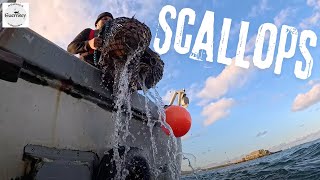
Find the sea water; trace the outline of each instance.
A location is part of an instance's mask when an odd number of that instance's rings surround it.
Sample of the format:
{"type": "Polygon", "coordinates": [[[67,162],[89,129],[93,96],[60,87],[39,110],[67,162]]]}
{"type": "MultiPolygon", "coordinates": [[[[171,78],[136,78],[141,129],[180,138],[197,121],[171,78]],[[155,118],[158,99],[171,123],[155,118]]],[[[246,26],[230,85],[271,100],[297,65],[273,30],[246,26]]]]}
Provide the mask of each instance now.
{"type": "MultiPolygon", "coordinates": [[[[197,173],[197,178],[204,180],[222,180],[226,179],[245,180],[249,179],[258,180],[275,180],[279,179],[300,180],[320,180],[320,139],[314,141],[297,146],[262,158],[238,164],[223,168],[197,173]]],[[[182,180],[189,180],[196,179],[195,174],[192,174],[182,177],[182,180]]]]}

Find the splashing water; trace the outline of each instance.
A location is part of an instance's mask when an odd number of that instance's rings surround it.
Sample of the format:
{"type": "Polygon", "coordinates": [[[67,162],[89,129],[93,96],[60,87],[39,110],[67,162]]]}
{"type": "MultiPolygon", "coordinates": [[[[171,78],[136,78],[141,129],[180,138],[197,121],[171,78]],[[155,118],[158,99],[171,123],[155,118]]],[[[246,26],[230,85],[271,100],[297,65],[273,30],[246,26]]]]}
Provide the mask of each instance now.
{"type": "MultiPolygon", "coordinates": [[[[177,139],[173,136],[173,132],[169,125],[164,121],[165,117],[166,117],[164,108],[164,104],[161,97],[155,88],[152,89],[155,91],[154,95],[149,91],[144,91],[144,94],[147,100],[147,95],[148,95],[153,99],[155,104],[157,107],[158,119],[157,121],[153,121],[149,123],[150,131],[152,131],[152,128],[157,124],[155,123],[160,123],[160,125],[165,127],[166,128],[170,131],[170,135],[167,142],[167,146],[166,157],[159,157],[158,161],[162,163],[162,158],[167,158],[169,163],[168,165],[168,169],[170,172],[171,179],[180,179],[180,171],[178,166],[179,162],[177,160],[177,156],[179,155],[178,150],[177,139]]],[[[153,148],[155,145],[154,156],[157,152],[155,142],[153,139],[151,139],[153,144],[152,143],[153,148]]]]}
{"type": "MultiPolygon", "coordinates": [[[[180,170],[178,166],[178,161],[177,156],[179,156],[178,150],[177,139],[173,136],[173,132],[169,125],[164,121],[165,117],[164,105],[160,96],[156,89],[154,95],[148,90],[144,84],[141,85],[143,92],[145,96],[145,106],[147,121],[147,125],[149,128],[151,145],[152,147],[152,160],[147,164],[151,165],[152,171],[156,180],[160,172],[158,165],[161,165],[162,162],[160,158],[164,157],[158,157],[158,151],[155,137],[153,132],[155,127],[156,123],[159,123],[165,127],[170,131],[170,135],[167,141],[167,146],[166,157],[169,163],[168,165],[168,169],[170,173],[171,179],[180,179],[180,170]],[[151,110],[149,105],[150,101],[147,95],[153,98],[157,107],[158,117],[160,117],[156,120],[152,119],[151,110]],[[158,161],[161,164],[157,164],[158,161]]],[[[114,143],[114,148],[117,149],[119,148],[119,142],[121,138],[125,147],[125,151],[122,159],[118,151],[114,151],[114,160],[116,164],[117,174],[115,179],[125,179],[129,172],[124,168],[125,164],[125,158],[130,147],[125,145],[126,140],[128,136],[133,136],[129,131],[129,123],[132,118],[131,103],[130,98],[130,94],[128,86],[131,73],[126,71],[127,66],[123,66],[125,67],[121,71],[120,75],[121,73],[118,89],[119,90],[116,96],[117,98],[115,105],[117,109],[115,116],[116,121],[114,143]],[[124,121],[122,120],[123,110],[126,116],[124,121]],[[122,137],[120,137],[121,130],[123,133],[122,137]],[[121,169],[124,169],[121,174],[121,169]]],[[[144,82],[144,77],[141,82],[144,82]]],[[[130,58],[134,58],[131,55],[130,58]]],[[[130,60],[128,58],[128,63],[130,60]]]]}
{"type": "MultiPolygon", "coordinates": [[[[171,132],[167,142],[167,146],[166,157],[164,157],[169,159],[169,161],[168,168],[170,172],[171,179],[180,179],[180,177],[179,162],[177,158],[179,155],[178,151],[179,151],[177,143],[177,140],[175,136],[173,136],[173,132],[170,126],[164,121],[165,117],[166,117],[164,108],[164,104],[161,97],[155,88],[152,89],[155,91],[154,95],[149,91],[145,91],[144,93],[146,98],[148,97],[145,95],[148,95],[153,99],[156,106],[157,106],[158,120],[152,122],[150,127],[152,127],[158,122],[159,123],[171,132]]],[[[155,146],[155,150],[156,149],[156,145],[155,144],[151,146],[155,146]]],[[[162,162],[161,158],[158,162],[162,162]]],[[[156,141],[152,141],[153,144],[156,141]]],[[[152,129],[150,128],[150,132],[152,129]]]]}
{"type": "Polygon", "coordinates": [[[128,174],[128,170],[124,168],[125,166],[125,158],[130,148],[130,147],[126,145],[126,141],[127,137],[131,134],[129,131],[129,122],[132,118],[131,104],[131,100],[130,96],[131,94],[129,91],[129,81],[132,74],[128,70],[129,65],[143,49],[143,47],[139,47],[134,53],[128,55],[128,57],[124,67],[121,68],[121,66],[116,67],[119,72],[115,74],[121,77],[117,77],[118,81],[117,84],[115,81],[115,89],[116,99],[115,106],[116,110],[115,119],[115,129],[113,143],[113,148],[115,149],[114,154],[114,160],[116,165],[116,169],[117,173],[116,174],[115,179],[124,179],[128,174]],[[121,159],[118,149],[119,149],[120,137],[122,139],[124,147],[125,145],[125,150],[124,154],[121,159]],[[126,112],[125,120],[123,123],[123,111],[126,112]],[[121,169],[123,169],[123,173],[121,173],[121,169]],[[121,132],[123,133],[122,138],[121,136],[121,132]]]}
{"type": "Polygon", "coordinates": [[[192,172],[192,173],[197,180],[199,179],[197,174],[193,166],[196,164],[196,158],[193,154],[185,153],[181,153],[181,154],[183,158],[183,160],[187,160],[188,162],[188,166],[191,168],[192,172]],[[191,163],[190,158],[186,157],[189,156],[190,156],[194,159],[194,165],[192,165],[193,163],[191,163]]]}
{"type": "MultiPolygon", "coordinates": [[[[145,106],[147,121],[147,125],[149,128],[150,133],[150,137],[152,148],[152,152],[153,164],[152,162],[153,167],[152,167],[154,174],[155,172],[155,177],[159,176],[158,175],[158,171],[156,167],[155,168],[155,163],[157,162],[155,157],[157,153],[157,148],[155,143],[155,139],[153,135],[153,128],[155,124],[155,120],[154,122],[152,119],[151,111],[148,105],[149,99],[145,96],[145,106]]],[[[142,88],[145,95],[148,93],[148,92],[147,88],[146,88],[144,83],[143,83],[142,88]]],[[[145,78],[146,77],[143,77],[142,82],[144,82],[145,78]]]]}
{"type": "MultiPolygon", "coordinates": [[[[135,79],[138,66],[134,66],[139,59],[143,51],[147,48],[143,42],[138,44],[143,44],[135,50],[130,52],[127,57],[127,60],[121,62],[120,60],[114,63],[116,71],[114,85],[113,89],[114,91],[115,103],[114,101],[116,111],[112,115],[115,122],[113,141],[113,147],[114,151],[113,158],[116,168],[116,174],[114,178],[115,180],[120,179],[125,179],[130,172],[126,168],[126,159],[127,155],[130,150],[130,146],[127,145],[127,140],[130,136],[134,141],[136,140],[133,134],[129,130],[129,124],[132,118],[131,101],[131,96],[132,92],[129,85],[137,85],[130,83],[131,79],[135,79]],[[119,151],[120,145],[124,148],[124,152],[122,155],[119,151]]],[[[149,128],[150,138],[152,150],[152,157],[148,163],[152,170],[156,180],[160,172],[159,167],[163,162],[161,158],[166,158],[168,161],[168,169],[170,173],[171,179],[180,179],[179,158],[180,154],[177,152],[179,151],[177,139],[173,134],[173,132],[169,125],[164,121],[165,117],[164,105],[158,92],[154,88],[155,96],[150,92],[144,83],[146,77],[140,77],[140,84],[145,96],[145,108],[147,121],[147,125],[149,128]],[[166,157],[159,157],[158,152],[154,128],[159,123],[170,131],[170,135],[167,139],[167,146],[166,157]],[[151,110],[149,105],[150,101],[147,97],[148,95],[154,98],[158,113],[158,119],[154,120],[151,114],[151,110]]],[[[106,32],[105,37],[114,37],[114,34],[120,26],[107,31],[106,32]]],[[[115,40],[111,38],[105,40],[103,48],[107,48],[108,43],[115,40]]]]}
{"type": "Polygon", "coordinates": [[[171,177],[171,179],[180,179],[180,170],[178,165],[179,163],[177,158],[179,154],[178,151],[179,151],[177,143],[177,139],[173,134],[173,132],[170,126],[164,121],[166,117],[164,108],[164,104],[161,97],[157,91],[158,90],[154,89],[155,93],[154,100],[155,98],[155,104],[157,105],[158,109],[158,115],[159,119],[158,122],[160,122],[162,127],[163,126],[170,131],[170,135],[168,139],[167,144],[168,149],[166,153],[167,157],[169,160],[169,164],[168,164],[171,177]],[[171,151],[171,155],[170,153],[171,151]]]}

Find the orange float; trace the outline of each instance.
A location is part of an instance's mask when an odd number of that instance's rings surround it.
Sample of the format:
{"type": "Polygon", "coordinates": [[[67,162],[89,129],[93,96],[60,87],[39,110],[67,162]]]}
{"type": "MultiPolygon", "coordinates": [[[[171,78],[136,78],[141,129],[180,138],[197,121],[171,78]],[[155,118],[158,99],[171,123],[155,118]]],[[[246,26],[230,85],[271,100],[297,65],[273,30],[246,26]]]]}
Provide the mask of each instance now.
{"type": "MultiPolygon", "coordinates": [[[[175,137],[181,137],[183,136],[190,130],[191,126],[191,117],[189,112],[184,108],[180,106],[172,105],[165,109],[166,119],[166,121],[170,126],[172,130],[175,137]]],[[[168,135],[170,134],[170,131],[164,126],[162,126],[162,130],[168,135]]]]}

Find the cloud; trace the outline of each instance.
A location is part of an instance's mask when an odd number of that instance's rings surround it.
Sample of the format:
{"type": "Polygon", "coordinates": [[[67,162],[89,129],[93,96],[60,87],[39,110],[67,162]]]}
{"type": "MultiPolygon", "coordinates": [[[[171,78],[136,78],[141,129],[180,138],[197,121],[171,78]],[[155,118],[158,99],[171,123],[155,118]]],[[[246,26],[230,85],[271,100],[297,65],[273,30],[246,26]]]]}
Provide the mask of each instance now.
{"type": "MultiPolygon", "coordinates": [[[[233,88],[238,88],[242,86],[246,83],[249,78],[249,75],[252,69],[245,69],[234,65],[235,58],[232,59],[232,64],[225,67],[221,73],[217,76],[211,76],[206,79],[205,84],[203,88],[199,90],[196,85],[194,92],[198,92],[196,95],[198,101],[197,105],[201,106],[203,107],[201,115],[205,117],[204,126],[208,126],[212,124],[218,120],[227,117],[230,113],[231,107],[235,104],[235,100],[231,98],[225,98],[225,95],[233,88]],[[212,100],[215,100],[215,102],[212,102],[212,100]],[[212,103],[208,104],[210,101],[212,103]]],[[[251,56],[246,56],[245,61],[249,61],[252,59],[251,56]]]]}
{"type": "Polygon", "coordinates": [[[252,53],[255,47],[256,40],[257,36],[257,34],[256,34],[252,36],[249,40],[246,45],[245,53],[247,54],[248,53],[252,53]]]}
{"type": "Polygon", "coordinates": [[[275,17],[274,18],[274,24],[278,27],[280,27],[283,23],[284,25],[284,22],[288,20],[286,19],[290,16],[295,13],[295,10],[291,8],[287,8],[282,10],[281,10],[277,16],[275,17]]]}
{"type": "Polygon", "coordinates": [[[218,101],[205,106],[203,109],[201,114],[206,117],[206,120],[204,122],[204,126],[208,126],[220,119],[227,117],[230,113],[230,108],[235,105],[235,101],[231,98],[225,99],[227,98],[225,98],[218,100],[218,101]]]}
{"type": "Polygon", "coordinates": [[[187,98],[188,96],[190,103],[196,101],[197,98],[197,94],[200,90],[199,85],[196,83],[192,84],[189,88],[186,89],[187,98]]]}
{"type": "Polygon", "coordinates": [[[310,17],[303,19],[301,23],[299,24],[300,28],[307,29],[316,26],[316,27],[319,26],[318,23],[320,19],[320,11],[319,13],[320,7],[320,1],[318,0],[307,0],[307,5],[313,8],[314,12],[313,13],[310,17]]]}
{"type": "Polygon", "coordinates": [[[314,80],[309,80],[308,82],[308,86],[312,86],[316,84],[320,83],[320,79],[312,79],[314,80]]]}
{"type": "Polygon", "coordinates": [[[99,11],[106,11],[106,6],[108,9],[108,11],[112,12],[116,17],[120,17],[124,16],[129,17],[135,16],[136,17],[143,22],[149,21],[150,22],[158,18],[158,11],[155,11],[155,7],[156,7],[160,6],[161,2],[161,0],[157,1],[153,1],[137,0],[134,1],[130,0],[105,0],[103,1],[97,1],[101,3],[97,6],[100,7],[99,11]]]}
{"type": "Polygon", "coordinates": [[[169,89],[171,90],[168,90],[164,96],[163,95],[162,99],[164,103],[165,104],[169,104],[173,95],[175,92],[175,90],[173,89],[169,89]]]}
{"type": "Polygon", "coordinates": [[[168,68],[165,72],[166,76],[166,79],[174,79],[178,78],[181,73],[180,70],[177,69],[173,70],[168,68]]]}
{"type": "Polygon", "coordinates": [[[262,131],[264,132],[260,132],[255,136],[257,137],[261,137],[265,136],[268,132],[266,131],[262,131]]]}
{"type": "Polygon", "coordinates": [[[296,97],[292,106],[292,111],[296,112],[297,111],[301,111],[308,108],[309,107],[319,102],[320,100],[320,84],[315,84],[311,89],[311,90],[304,94],[298,94],[296,97]]]}
{"type": "Polygon", "coordinates": [[[251,11],[250,11],[248,16],[251,17],[255,17],[262,14],[268,10],[270,10],[270,9],[267,4],[268,4],[267,0],[261,0],[259,4],[252,7],[251,11]]]}
{"type": "Polygon", "coordinates": [[[137,18],[142,21],[151,20],[153,18],[157,18],[155,9],[149,7],[157,6],[160,2],[156,1],[150,1],[138,0],[134,1],[128,0],[112,0],[96,1],[94,2],[90,0],[70,0],[66,1],[60,0],[49,1],[37,0],[18,0],[18,2],[28,2],[30,5],[30,28],[42,36],[63,48],[66,49],[67,45],[71,42],[76,35],[86,28],[94,28],[94,22],[99,13],[106,11],[110,11],[115,17],[124,16],[131,17],[136,14],[137,18]]]}
{"type": "Polygon", "coordinates": [[[320,8],[320,1],[318,0],[307,0],[307,5],[315,8],[318,9],[320,8]]]}
{"type": "Polygon", "coordinates": [[[56,0],[54,1],[30,0],[21,0],[18,2],[28,2],[30,5],[30,28],[42,36],[60,46],[66,49],[67,44],[80,32],[84,29],[88,27],[92,27],[95,17],[93,14],[89,14],[87,9],[93,4],[88,1],[80,1],[76,2],[71,0],[69,1],[56,0]]]}
{"type": "Polygon", "coordinates": [[[230,32],[230,36],[232,36],[236,34],[239,34],[241,25],[241,23],[237,23],[233,24],[231,29],[230,32]]]}
{"type": "MultiPolygon", "coordinates": [[[[218,99],[220,98],[229,92],[232,87],[242,86],[247,80],[248,79],[249,69],[245,69],[234,65],[234,63],[230,65],[226,66],[222,72],[216,77],[212,76],[207,78],[205,84],[204,88],[197,94],[198,97],[203,99],[207,101],[210,101],[210,99],[218,99]]],[[[246,58],[245,56],[245,61],[250,61],[250,59],[248,55],[246,58]]],[[[233,63],[235,59],[235,58],[232,59],[233,63]]]]}
{"type": "Polygon", "coordinates": [[[300,28],[306,29],[311,27],[318,26],[319,26],[318,23],[320,19],[320,12],[315,12],[313,15],[308,18],[305,19],[299,24],[300,28]]]}
{"type": "MultiPolygon", "coordinates": [[[[274,24],[278,27],[279,27],[286,21],[289,16],[293,16],[291,15],[296,12],[296,10],[291,8],[287,8],[280,11],[279,14],[274,17],[274,24]]],[[[253,53],[255,46],[257,35],[258,34],[255,34],[247,41],[245,53],[247,54],[249,53],[253,53]]],[[[265,36],[265,42],[267,42],[268,41],[270,37],[270,33],[268,31],[265,36]]]]}

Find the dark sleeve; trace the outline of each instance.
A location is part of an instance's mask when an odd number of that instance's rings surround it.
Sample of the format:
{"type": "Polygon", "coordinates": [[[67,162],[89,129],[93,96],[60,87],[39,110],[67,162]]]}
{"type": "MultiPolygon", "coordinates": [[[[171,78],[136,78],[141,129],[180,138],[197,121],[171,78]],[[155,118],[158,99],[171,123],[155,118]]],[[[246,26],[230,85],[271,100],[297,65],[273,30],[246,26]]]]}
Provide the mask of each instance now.
{"type": "Polygon", "coordinates": [[[79,34],[78,34],[72,42],[68,45],[67,50],[69,52],[73,54],[75,54],[87,52],[91,49],[88,43],[88,37],[90,33],[91,29],[88,28],[84,30],[79,34]]]}

